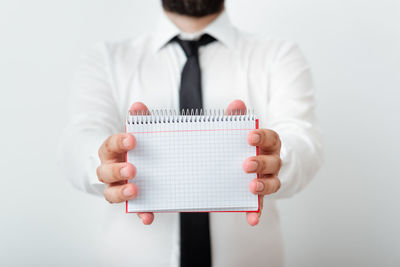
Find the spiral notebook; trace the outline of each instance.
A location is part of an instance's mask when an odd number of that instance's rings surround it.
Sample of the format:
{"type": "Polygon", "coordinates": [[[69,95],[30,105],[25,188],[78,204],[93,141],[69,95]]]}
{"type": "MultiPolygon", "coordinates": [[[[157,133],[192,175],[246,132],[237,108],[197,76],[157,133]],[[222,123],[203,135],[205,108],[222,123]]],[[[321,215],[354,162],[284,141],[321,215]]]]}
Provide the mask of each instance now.
{"type": "Polygon", "coordinates": [[[202,112],[194,112],[178,115],[173,112],[154,111],[149,114],[129,114],[126,121],[126,132],[133,134],[137,141],[136,147],[127,153],[127,161],[135,165],[137,169],[136,177],[128,182],[132,182],[136,184],[139,190],[138,197],[126,202],[126,212],[186,212],[259,211],[259,197],[249,192],[249,184],[252,179],[256,178],[255,174],[248,174],[243,171],[242,164],[246,158],[257,154],[257,148],[249,145],[246,138],[249,132],[258,128],[258,121],[254,115],[225,115],[222,111],[202,112]]]}

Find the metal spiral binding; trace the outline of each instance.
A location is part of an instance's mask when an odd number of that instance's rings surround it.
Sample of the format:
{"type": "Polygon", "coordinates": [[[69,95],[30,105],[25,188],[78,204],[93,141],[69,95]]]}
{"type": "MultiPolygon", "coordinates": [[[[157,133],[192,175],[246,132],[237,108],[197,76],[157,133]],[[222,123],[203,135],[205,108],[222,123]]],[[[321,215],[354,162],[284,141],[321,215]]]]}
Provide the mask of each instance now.
{"type": "Polygon", "coordinates": [[[233,111],[226,115],[224,109],[213,109],[209,110],[197,109],[190,109],[184,110],[180,113],[176,110],[161,110],[156,110],[146,111],[135,111],[133,112],[129,111],[126,120],[127,124],[146,124],[169,123],[205,122],[232,121],[253,121],[256,119],[254,114],[254,110],[248,110],[245,112],[238,110],[233,111]]]}

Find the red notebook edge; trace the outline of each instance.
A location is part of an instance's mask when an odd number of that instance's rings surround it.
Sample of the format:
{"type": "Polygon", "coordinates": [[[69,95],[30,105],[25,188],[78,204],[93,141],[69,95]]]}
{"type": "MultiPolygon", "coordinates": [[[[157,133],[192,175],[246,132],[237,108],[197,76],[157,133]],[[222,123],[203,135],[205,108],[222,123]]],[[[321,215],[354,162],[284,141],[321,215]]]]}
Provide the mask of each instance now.
{"type": "MultiPolygon", "coordinates": [[[[261,208],[260,206],[261,202],[260,204],[261,199],[259,194],[258,196],[258,208],[257,213],[259,213],[261,208]]],[[[258,129],[259,129],[259,121],[257,118],[255,121],[255,128],[258,129]]],[[[259,156],[259,146],[256,146],[256,155],[259,156]]],[[[260,176],[257,172],[257,178],[260,178],[260,176]]]]}
{"type": "MultiPolygon", "coordinates": [[[[205,213],[222,212],[255,212],[259,213],[260,211],[260,204],[261,199],[259,194],[258,196],[258,209],[255,211],[245,211],[247,210],[241,211],[186,211],[186,213],[202,213],[207,212],[205,213]]],[[[140,213],[138,212],[129,212],[128,209],[128,201],[125,201],[125,212],[126,214],[133,213],[140,213]]],[[[152,212],[155,213],[175,213],[179,211],[159,211],[157,212],[152,212]]],[[[259,119],[255,119],[255,129],[259,129],[259,119]]],[[[259,148],[260,147],[256,146],[256,154],[258,157],[259,153],[259,148]]],[[[125,133],[127,133],[127,129],[126,120],[125,123],[125,133]]],[[[125,161],[127,164],[127,151],[125,154],[125,161]]],[[[257,178],[260,178],[259,174],[257,174],[257,178]]],[[[126,181],[126,183],[127,185],[128,181],[126,181]]]]}
{"type": "MultiPolygon", "coordinates": [[[[129,213],[128,210],[128,201],[125,201],[125,212],[126,214],[129,213]]],[[[127,132],[127,119],[125,122],[125,135],[127,132]]],[[[127,159],[127,152],[125,152],[125,160],[126,164],[128,162],[127,159]]],[[[128,180],[126,180],[126,185],[128,182],[128,180]]]]}

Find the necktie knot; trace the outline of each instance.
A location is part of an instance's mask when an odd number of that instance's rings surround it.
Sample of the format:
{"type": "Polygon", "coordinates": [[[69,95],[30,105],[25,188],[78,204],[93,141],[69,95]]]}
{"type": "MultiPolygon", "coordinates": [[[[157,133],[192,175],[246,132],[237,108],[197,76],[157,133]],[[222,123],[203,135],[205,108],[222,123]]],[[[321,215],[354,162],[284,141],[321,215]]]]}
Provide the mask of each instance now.
{"type": "Polygon", "coordinates": [[[183,40],[178,37],[177,36],[172,39],[172,41],[176,41],[181,47],[185,53],[186,57],[197,56],[198,56],[198,50],[200,46],[203,46],[208,44],[216,40],[216,39],[211,36],[207,34],[203,34],[198,40],[183,40]]]}

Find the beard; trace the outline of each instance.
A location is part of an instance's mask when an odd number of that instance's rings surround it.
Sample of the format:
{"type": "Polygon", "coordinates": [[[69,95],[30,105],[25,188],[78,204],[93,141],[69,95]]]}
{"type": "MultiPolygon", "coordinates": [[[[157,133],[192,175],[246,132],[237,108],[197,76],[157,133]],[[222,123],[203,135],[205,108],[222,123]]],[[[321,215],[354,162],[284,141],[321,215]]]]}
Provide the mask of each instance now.
{"type": "Polygon", "coordinates": [[[214,14],[219,12],[223,9],[224,5],[224,0],[162,0],[162,5],[165,10],[171,12],[183,15],[194,17],[202,17],[207,15],[214,14]]]}

